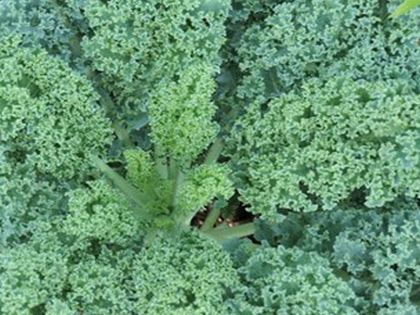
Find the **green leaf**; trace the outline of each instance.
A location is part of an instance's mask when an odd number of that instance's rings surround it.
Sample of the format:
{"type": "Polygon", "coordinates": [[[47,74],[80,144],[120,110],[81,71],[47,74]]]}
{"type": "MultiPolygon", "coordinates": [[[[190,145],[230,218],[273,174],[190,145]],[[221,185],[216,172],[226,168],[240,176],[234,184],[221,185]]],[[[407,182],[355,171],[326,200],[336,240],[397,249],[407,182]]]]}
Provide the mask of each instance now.
{"type": "Polygon", "coordinates": [[[420,5],[420,0],[405,0],[401,5],[397,7],[397,8],[391,15],[392,18],[395,18],[404,14],[411,10],[417,6],[420,5]]]}

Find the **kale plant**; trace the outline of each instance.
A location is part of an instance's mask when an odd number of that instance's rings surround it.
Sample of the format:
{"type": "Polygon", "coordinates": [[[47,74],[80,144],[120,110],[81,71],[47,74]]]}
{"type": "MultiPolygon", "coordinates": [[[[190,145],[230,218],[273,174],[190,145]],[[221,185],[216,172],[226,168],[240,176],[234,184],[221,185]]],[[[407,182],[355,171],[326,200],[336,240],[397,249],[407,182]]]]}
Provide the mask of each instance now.
{"type": "Polygon", "coordinates": [[[0,315],[220,315],[339,315],[344,314],[415,315],[420,313],[420,256],[418,242],[420,235],[420,51],[419,47],[420,13],[417,0],[241,0],[14,0],[0,0],[0,315]]]}

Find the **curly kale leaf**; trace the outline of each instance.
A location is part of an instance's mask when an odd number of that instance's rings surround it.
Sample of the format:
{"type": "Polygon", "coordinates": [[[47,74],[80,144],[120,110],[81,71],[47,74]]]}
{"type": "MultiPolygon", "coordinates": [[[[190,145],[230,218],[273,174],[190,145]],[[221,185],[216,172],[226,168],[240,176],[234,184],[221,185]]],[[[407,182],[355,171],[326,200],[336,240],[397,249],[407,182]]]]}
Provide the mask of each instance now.
{"type": "Polygon", "coordinates": [[[0,138],[0,145],[3,149],[6,162],[15,166],[23,164],[42,175],[61,180],[81,180],[87,176],[91,168],[89,160],[89,154],[103,154],[111,139],[111,133],[110,124],[97,104],[98,97],[89,81],[84,77],[72,71],[66,63],[50,56],[42,49],[22,48],[17,38],[12,37],[1,41],[0,58],[0,124],[2,131],[0,138]]]}
{"type": "Polygon", "coordinates": [[[92,31],[91,35],[85,37],[82,43],[82,47],[85,57],[92,62],[93,69],[101,73],[103,84],[115,100],[117,106],[116,113],[129,120],[139,114],[139,110],[145,112],[150,102],[150,93],[156,90],[156,85],[164,78],[172,80],[182,76],[183,69],[197,62],[208,62],[213,74],[217,71],[221,61],[218,52],[225,39],[225,29],[223,24],[230,8],[230,2],[226,0],[195,0],[191,1],[177,0],[166,1],[156,0],[146,2],[113,0],[105,2],[97,0],[86,2],[83,8],[90,27],[92,31]]]}
{"type": "Polygon", "coordinates": [[[251,106],[247,114],[239,120],[233,133],[230,145],[236,171],[244,201],[250,204],[253,212],[268,217],[274,218],[280,209],[289,209],[297,211],[312,211],[318,209],[332,209],[357,191],[361,191],[366,205],[370,207],[382,206],[386,201],[391,201],[400,195],[414,197],[420,194],[419,170],[420,142],[419,134],[420,118],[418,108],[420,99],[405,80],[379,81],[373,83],[336,78],[324,84],[318,80],[309,81],[300,91],[292,92],[271,102],[266,110],[256,104],[251,106]]]}
{"type": "Polygon", "coordinates": [[[239,280],[230,258],[216,242],[205,239],[194,233],[184,234],[175,240],[158,239],[154,241],[138,255],[134,263],[134,276],[133,280],[136,288],[137,308],[143,314],[180,314],[209,315],[230,314],[224,301],[239,284],[239,280]]]}
{"type": "Polygon", "coordinates": [[[155,145],[159,146],[164,153],[181,165],[190,165],[197,157],[215,138],[219,129],[217,124],[212,119],[216,111],[216,107],[211,98],[215,88],[215,84],[210,71],[206,64],[197,64],[183,70],[178,81],[163,81],[156,89],[153,93],[150,109],[151,136],[155,145]]]}
{"type": "Polygon", "coordinates": [[[326,259],[321,257],[314,252],[308,253],[297,248],[287,249],[283,247],[271,248],[263,246],[255,251],[244,265],[238,270],[245,288],[243,293],[238,295],[233,303],[234,310],[233,314],[279,314],[283,315],[292,314],[318,315],[347,314],[358,314],[349,304],[355,299],[355,295],[351,288],[342,280],[333,274],[333,270],[326,259]]]}
{"type": "Polygon", "coordinates": [[[417,45],[419,22],[418,11],[399,19],[388,20],[387,12],[392,10],[399,1],[386,1],[366,0],[360,1],[300,0],[298,1],[283,1],[276,6],[265,5],[244,6],[243,11],[251,16],[249,25],[240,40],[237,61],[243,74],[243,78],[237,94],[248,102],[257,101],[263,103],[301,86],[307,80],[313,77],[325,79],[332,78],[343,74],[354,79],[381,80],[400,78],[409,79],[414,86],[419,86],[418,75],[420,52],[417,45]]]}
{"type": "Polygon", "coordinates": [[[363,315],[372,314],[417,314],[419,310],[418,303],[419,297],[418,292],[420,285],[420,251],[417,244],[420,233],[420,225],[419,206],[416,200],[406,200],[400,199],[381,208],[371,209],[350,206],[341,208],[328,212],[319,212],[299,214],[291,212],[283,222],[275,225],[270,225],[266,222],[260,223],[255,236],[259,240],[268,240],[272,246],[279,244],[291,249],[296,248],[306,251],[314,251],[329,260],[331,267],[335,269],[340,276],[347,281],[358,297],[354,307],[363,315]]]}

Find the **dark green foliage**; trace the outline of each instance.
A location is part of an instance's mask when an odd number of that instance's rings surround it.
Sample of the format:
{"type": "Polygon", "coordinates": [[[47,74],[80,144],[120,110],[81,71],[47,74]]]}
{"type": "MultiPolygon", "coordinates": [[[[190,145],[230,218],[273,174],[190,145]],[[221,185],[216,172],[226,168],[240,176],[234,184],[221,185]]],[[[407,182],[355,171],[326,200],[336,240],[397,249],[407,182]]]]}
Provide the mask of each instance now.
{"type": "Polygon", "coordinates": [[[341,277],[347,281],[358,297],[356,307],[360,314],[417,314],[420,310],[418,306],[419,298],[418,290],[420,286],[420,250],[418,244],[418,240],[420,236],[420,209],[415,201],[398,201],[376,210],[348,208],[341,209],[330,212],[303,214],[289,214],[284,222],[273,227],[263,224],[256,234],[257,238],[269,239],[272,245],[279,243],[289,248],[298,248],[308,251],[315,251],[329,260],[331,265],[341,277]]]}
{"type": "Polygon", "coordinates": [[[371,0],[355,1],[337,1],[323,0],[309,1],[300,0],[296,1],[279,1],[274,4],[256,1],[241,3],[242,8],[240,17],[249,25],[241,38],[238,48],[239,57],[238,62],[244,77],[238,91],[240,97],[250,102],[255,101],[264,102],[291,90],[296,89],[309,78],[314,77],[331,78],[344,73],[351,78],[372,80],[404,77],[403,78],[412,80],[415,85],[419,84],[417,76],[420,63],[420,53],[417,45],[419,20],[416,14],[399,19],[389,20],[387,14],[400,2],[371,0]]]}
{"type": "Polygon", "coordinates": [[[16,35],[22,36],[22,45],[32,47],[42,47],[48,50],[52,54],[57,55],[64,59],[69,60],[73,57],[77,56],[78,37],[77,30],[74,26],[76,22],[71,20],[69,16],[76,17],[76,11],[66,5],[58,3],[62,1],[48,0],[0,0],[0,38],[5,36],[16,35]]]}
{"type": "Polygon", "coordinates": [[[28,174],[25,169],[19,169],[15,168],[13,172],[4,173],[0,172],[0,251],[3,246],[24,241],[33,233],[39,223],[49,219],[53,215],[59,215],[62,209],[63,203],[62,189],[58,189],[57,185],[37,179],[33,174],[28,174]]]}
{"type": "Polygon", "coordinates": [[[245,288],[243,293],[237,296],[233,304],[234,308],[233,314],[262,314],[267,315],[272,314],[283,315],[294,314],[311,315],[358,314],[349,304],[355,299],[354,293],[346,283],[334,275],[328,261],[315,253],[306,253],[297,248],[287,249],[280,246],[276,248],[262,247],[255,251],[245,264],[239,270],[245,288]]]}

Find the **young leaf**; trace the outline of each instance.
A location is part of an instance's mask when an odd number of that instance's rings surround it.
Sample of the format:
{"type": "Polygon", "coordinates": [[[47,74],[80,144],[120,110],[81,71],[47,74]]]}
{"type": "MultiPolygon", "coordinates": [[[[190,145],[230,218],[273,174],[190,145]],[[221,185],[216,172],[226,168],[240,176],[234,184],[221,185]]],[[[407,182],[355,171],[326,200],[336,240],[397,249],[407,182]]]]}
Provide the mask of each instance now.
{"type": "Polygon", "coordinates": [[[400,16],[406,13],[410,10],[414,9],[416,6],[420,5],[420,0],[405,0],[401,5],[397,7],[397,8],[391,15],[392,18],[395,18],[400,16]]]}

